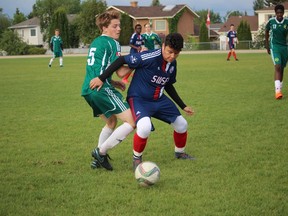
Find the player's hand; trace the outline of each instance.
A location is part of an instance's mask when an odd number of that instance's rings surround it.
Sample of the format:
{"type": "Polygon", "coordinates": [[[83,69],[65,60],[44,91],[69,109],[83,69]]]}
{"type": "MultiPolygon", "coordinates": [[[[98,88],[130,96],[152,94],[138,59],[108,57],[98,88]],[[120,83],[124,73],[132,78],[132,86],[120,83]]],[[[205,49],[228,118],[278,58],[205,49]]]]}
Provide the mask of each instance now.
{"type": "Polygon", "coordinates": [[[127,88],[126,87],[125,83],[124,83],[121,81],[117,81],[111,80],[111,83],[114,87],[119,89],[123,91],[127,88]]]}
{"type": "Polygon", "coordinates": [[[192,116],[194,114],[194,110],[190,107],[186,106],[188,107],[186,107],[183,109],[184,111],[187,115],[192,116]]]}
{"type": "Polygon", "coordinates": [[[139,52],[147,51],[149,49],[147,47],[143,46],[142,48],[141,46],[141,51],[139,52]]]}
{"type": "Polygon", "coordinates": [[[103,84],[103,82],[97,77],[93,79],[90,81],[90,87],[92,90],[96,88],[97,88],[97,90],[98,92],[101,88],[103,84]]]}

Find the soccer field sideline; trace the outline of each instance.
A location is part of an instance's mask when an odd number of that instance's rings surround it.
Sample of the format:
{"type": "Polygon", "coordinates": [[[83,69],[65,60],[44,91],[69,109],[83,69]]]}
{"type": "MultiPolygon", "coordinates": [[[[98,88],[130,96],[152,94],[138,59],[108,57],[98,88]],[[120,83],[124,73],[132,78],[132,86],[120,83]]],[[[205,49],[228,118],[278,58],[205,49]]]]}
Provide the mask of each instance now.
{"type": "MultiPolygon", "coordinates": [[[[228,50],[205,50],[201,51],[181,51],[181,54],[223,54],[228,53],[228,50]]],[[[52,56],[49,54],[45,54],[43,55],[24,55],[6,56],[0,56],[0,59],[19,58],[49,58],[52,56]]],[[[237,50],[236,53],[266,53],[266,50],[237,50]]],[[[64,52],[64,58],[67,57],[74,57],[83,56],[87,56],[87,54],[71,54],[67,53],[66,55],[64,52]]],[[[127,52],[123,52],[122,55],[126,55],[128,54],[127,52]]]]}

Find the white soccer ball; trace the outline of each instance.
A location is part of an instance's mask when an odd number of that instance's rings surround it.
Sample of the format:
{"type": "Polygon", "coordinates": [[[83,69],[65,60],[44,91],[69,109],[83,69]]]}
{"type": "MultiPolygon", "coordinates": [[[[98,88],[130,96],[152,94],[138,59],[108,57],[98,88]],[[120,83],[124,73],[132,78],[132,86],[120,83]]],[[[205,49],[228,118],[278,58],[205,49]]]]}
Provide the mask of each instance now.
{"type": "Polygon", "coordinates": [[[159,181],[160,177],[160,170],[158,166],[153,162],[147,161],[140,163],[137,167],[135,171],[135,177],[140,186],[142,186],[146,187],[154,185],[155,183],[159,181]]]}

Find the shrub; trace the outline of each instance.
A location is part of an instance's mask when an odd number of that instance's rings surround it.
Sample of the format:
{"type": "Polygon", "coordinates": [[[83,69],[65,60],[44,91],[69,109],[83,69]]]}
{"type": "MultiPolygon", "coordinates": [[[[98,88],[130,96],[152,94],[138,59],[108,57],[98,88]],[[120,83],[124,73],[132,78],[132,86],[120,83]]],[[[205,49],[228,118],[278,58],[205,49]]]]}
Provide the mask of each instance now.
{"type": "Polygon", "coordinates": [[[28,50],[28,54],[31,55],[40,55],[45,54],[47,50],[43,48],[39,47],[30,46],[28,50]]]}

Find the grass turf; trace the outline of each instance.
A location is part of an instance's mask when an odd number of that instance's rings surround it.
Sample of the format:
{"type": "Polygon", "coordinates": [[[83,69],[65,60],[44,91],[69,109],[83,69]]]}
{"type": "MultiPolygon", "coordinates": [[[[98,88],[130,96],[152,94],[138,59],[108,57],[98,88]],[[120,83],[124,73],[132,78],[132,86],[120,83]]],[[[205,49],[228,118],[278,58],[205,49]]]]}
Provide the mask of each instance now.
{"type": "Polygon", "coordinates": [[[81,87],[85,73],[86,57],[64,57],[64,67],[60,68],[57,60],[53,62],[52,68],[48,68],[49,58],[34,58],[0,59],[1,75],[0,86],[1,114],[0,139],[0,169],[1,173],[0,198],[0,215],[81,215],[215,215],[288,215],[288,168],[287,164],[288,152],[287,114],[288,106],[288,84],[284,83],[283,99],[278,101],[274,99],[273,64],[268,54],[239,54],[240,62],[226,61],[226,54],[181,55],[178,60],[178,73],[176,87],[183,100],[194,108],[197,113],[192,117],[184,116],[189,122],[189,134],[186,152],[195,156],[197,161],[185,161],[175,160],[173,154],[172,127],[153,119],[156,130],[149,138],[143,159],[156,162],[162,171],[159,183],[148,189],[138,187],[132,171],[132,135],[110,152],[114,172],[90,169],[91,151],[96,144],[98,135],[104,124],[98,119],[93,119],[91,110],[80,95],[81,87]]]}

